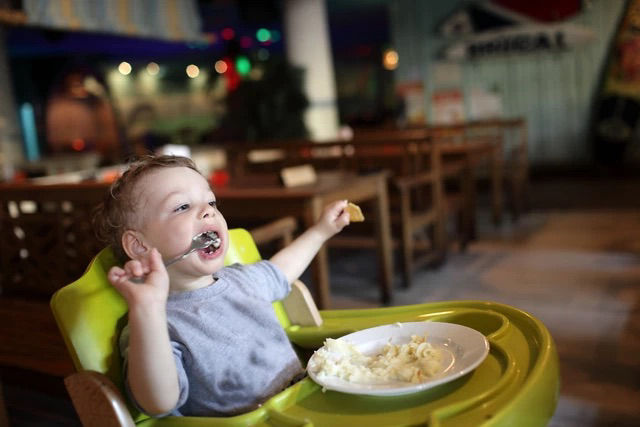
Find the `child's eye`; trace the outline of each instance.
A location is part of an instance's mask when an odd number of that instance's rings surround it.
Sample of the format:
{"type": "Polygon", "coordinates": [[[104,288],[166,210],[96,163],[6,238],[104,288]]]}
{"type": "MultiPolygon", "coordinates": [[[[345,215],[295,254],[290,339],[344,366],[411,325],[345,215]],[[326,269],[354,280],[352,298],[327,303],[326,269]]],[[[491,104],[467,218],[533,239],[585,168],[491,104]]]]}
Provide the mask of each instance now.
{"type": "Polygon", "coordinates": [[[177,208],[174,210],[177,212],[187,210],[189,208],[189,204],[185,204],[181,205],[177,208]]]}
{"type": "Polygon", "coordinates": [[[212,207],[216,208],[217,206],[217,201],[213,200],[214,201],[210,201],[209,204],[212,207]]]}

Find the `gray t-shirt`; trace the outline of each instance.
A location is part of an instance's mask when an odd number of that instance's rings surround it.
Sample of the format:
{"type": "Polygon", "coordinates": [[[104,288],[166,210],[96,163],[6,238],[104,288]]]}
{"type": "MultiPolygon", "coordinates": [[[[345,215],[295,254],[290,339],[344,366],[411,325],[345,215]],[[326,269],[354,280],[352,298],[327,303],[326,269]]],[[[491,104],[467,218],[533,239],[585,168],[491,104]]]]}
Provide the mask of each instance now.
{"type": "MultiPolygon", "coordinates": [[[[252,410],[285,387],[304,370],[287,336],[275,315],[271,302],[285,298],[290,290],[290,285],[281,271],[269,261],[261,261],[255,264],[245,265],[236,264],[224,268],[216,274],[217,280],[210,286],[196,290],[170,294],[167,303],[167,317],[169,334],[179,376],[180,396],[176,408],[169,414],[199,416],[232,415],[252,410]]],[[[126,361],[127,334],[123,334],[121,344],[126,361]]]]}

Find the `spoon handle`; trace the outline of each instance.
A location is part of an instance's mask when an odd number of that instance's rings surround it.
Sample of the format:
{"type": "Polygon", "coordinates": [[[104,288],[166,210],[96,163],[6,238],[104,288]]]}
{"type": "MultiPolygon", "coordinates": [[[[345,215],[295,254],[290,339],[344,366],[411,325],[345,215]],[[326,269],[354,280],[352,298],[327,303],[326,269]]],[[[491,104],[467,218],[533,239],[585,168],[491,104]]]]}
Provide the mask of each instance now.
{"type": "Polygon", "coordinates": [[[192,249],[188,251],[180,256],[166,262],[164,262],[165,267],[167,267],[183,259],[190,254],[196,250],[198,249],[196,248],[192,248],[192,249]]]}

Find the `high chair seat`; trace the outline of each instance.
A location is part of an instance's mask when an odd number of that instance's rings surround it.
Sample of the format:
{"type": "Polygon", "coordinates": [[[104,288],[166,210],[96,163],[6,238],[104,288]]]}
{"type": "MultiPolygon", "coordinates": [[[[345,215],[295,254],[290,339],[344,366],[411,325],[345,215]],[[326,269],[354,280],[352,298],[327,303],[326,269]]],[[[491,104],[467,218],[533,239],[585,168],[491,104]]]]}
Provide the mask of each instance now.
{"type": "MultiPolygon", "coordinates": [[[[329,336],[334,338],[372,326],[410,321],[431,321],[448,322],[472,327],[486,336],[491,346],[489,355],[474,371],[451,382],[420,392],[403,396],[385,397],[353,395],[323,390],[321,386],[306,378],[273,397],[253,412],[231,417],[171,417],[153,419],[135,411],[122,395],[121,358],[118,352],[117,337],[126,320],[127,307],[124,300],[108,282],[106,272],[116,261],[110,250],[106,249],[98,254],[81,278],[58,291],[51,299],[51,307],[78,373],[66,378],[67,387],[83,425],[133,425],[134,421],[140,426],[361,426],[429,425],[434,426],[545,426],[552,416],[558,397],[559,378],[557,354],[554,342],[545,326],[536,318],[516,308],[492,302],[472,301],[453,301],[419,304],[407,306],[351,310],[323,310],[319,312],[322,322],[321,326],[305,326],[292,323],[281,303],[274,303],[275,311],[290,339],[303,353],[318,349],[329,336]],[[109,405],[109,410],[101,411],[100,422],[96,421],[95,410],[109,405]]],[[[225,263],[258,261],[261,257],[247,230],[235,229],[230,231],[231,245],[225,263]]]]}

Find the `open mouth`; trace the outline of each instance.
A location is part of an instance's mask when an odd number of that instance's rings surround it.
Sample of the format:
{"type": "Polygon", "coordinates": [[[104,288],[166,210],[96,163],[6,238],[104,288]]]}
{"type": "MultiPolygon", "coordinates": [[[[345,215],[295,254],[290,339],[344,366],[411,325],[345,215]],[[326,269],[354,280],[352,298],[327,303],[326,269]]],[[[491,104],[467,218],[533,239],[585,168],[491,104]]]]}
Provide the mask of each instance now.
{"type": "Polygon", "coordinates": [[[209,231],[209,232],[202,233],[205,235],[210,239],[211,243],[206,247],[202,250],[205,254],[211,254],[221,247],[221,240],[217,232],[213,231],[209,231]]]}

